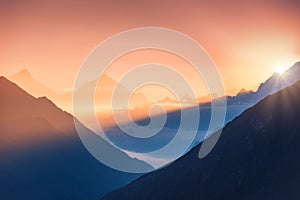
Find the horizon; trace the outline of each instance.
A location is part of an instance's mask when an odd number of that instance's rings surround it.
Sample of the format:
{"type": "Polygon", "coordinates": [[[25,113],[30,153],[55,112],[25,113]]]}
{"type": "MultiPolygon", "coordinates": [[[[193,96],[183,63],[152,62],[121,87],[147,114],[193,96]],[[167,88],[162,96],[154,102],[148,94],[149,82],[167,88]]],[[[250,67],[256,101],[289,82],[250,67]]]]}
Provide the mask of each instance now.
{"type": "MultiPolygon", "coordinates": [[[[62,95],[69,92],[73,92],[74,88],[72,87],[68,88],[64,88],[64,90],[58,90],[54,88],[53,89],[51,85],[48,85],[42,80],[33,75],[29,68],[19,68],[18,70],[9,74],[2,73],[1,76],[3,76],[9,79],[11,79],[13,76],[18,75],[23,72],[29,73],[32,79],[38,83],[43,85],[59,95],[62,95]]],[[[255,92],[256,91],[257,91],[260,85],[260,84],[264,83],[267,79],[271,77],[272,75],[277,74],[281,75],[282,74],[289,69],[295,64],[299,62],[300,62],[300,60],[296,61],[290,65],[282,65],[276,68],[271,69],[273,70],[266,79],[262,80],[262,82],[256,83],[255,82],[255,87],[251,88],[249,88],[241,86],[239,89],[237,87],[236,93],[226,93],[226,96],[234,96],[238,95],[241,91],[245,90],[246,92],[251,91],[255,92]]],[[[169,93],[162,93],[161,95],[157,96],[153,99],[149,98],[151,102],[156,102],[162,100],[166,98],[170,98],[172,100],[176,100],[176,97],[169,93]]],[[[208,97],[206,96],[212,95],[211,93],[207,92],[201,96],[197,96],[197,98],[208,97]]],[[[108,74],[104,74],[104,76],[106,76],[116,81],[113,77],[108,74]]],[[[222,96],[216,96],[218,97],[216,98],[220,97],[222,96]]],[[[20,77],[21,81],[22,77],[20,77]]],[[[154,86],[150,86],[148,87],[152,87],[154,86]]],[[[149,97],[149,93],[148,96],[149,97]]]]}
{"type": "MultiPolygon", "coordinates": [[[[120,120],[118,123],[125,124],[130,123],[132,119],[134,121],[146,120],[149,116],[153,117],[162,116],[165,112],[169,113],[178,111],[192,107],[209,103],[213,100],[217,101],[219,100],[223,101],[223,97],[237,97],[244,94],[255,93],[259,90],[250,90],[243,88],[236,94],[231,96],[227,94],[220,96],[209,94],[206,96],[202,96],[195,99],[188,99],[192,97],[187,96],[188,100],[186,103],[184,97],[178,99],[171,93],[159,94],[156,99],[149,99],[143,92],[145,91],[136,91],[132,93],[128,104],[123,104],[122,102],[126,101],[126,98],[119,99],[117,102],[126,107],[112,107],[111,103],[113,94],[112,91],[114,87],[116,87],[117,82],[108,75],[104,74],[104,79],[100,78],[96,91],[95,100],[95,112],[87,112],[84,110],[79,111],[85,116],[81,119],[83,124],[98,134],[99,131],[99,124],[104,131],[119,126],[116,123],[116,117],[120,120]],[[91,122],[90,117],[96,114],[97,122],[91,122]],[[158,109],[152,109],[159,105],[164,110],[158,109]],[[130,118],[126,117],[128,114],[130,118]]],[[[44,96],[52,101],[57,106],[73,115],[74,113],[72,100],[74,91],[70,90],[60,94],[50,88],[42,83],[38,82],[28,69],[21,69],[21,71],[17,72],[6,78],[13,82],[30,94],[36,98],[44,96]]],[[[300,61],[298,61],[291,66],[280,68],[279,71],[274,71],[272,75],[262,82],[257,84],[260,86],[273,76],[277,75],[284,78],[288,70],[297,65],[300,61]]],[[[89,86],[87,88],[83,87],[84,88],[89,90],[89,86]]],[[[88,82],[84,84],[90,85],[88,82]]],[[[127,88],[121,85],[123,87],[127,90],[127,88]]],[[[150,85],[149,87],[154,87],[150,85]]]]}

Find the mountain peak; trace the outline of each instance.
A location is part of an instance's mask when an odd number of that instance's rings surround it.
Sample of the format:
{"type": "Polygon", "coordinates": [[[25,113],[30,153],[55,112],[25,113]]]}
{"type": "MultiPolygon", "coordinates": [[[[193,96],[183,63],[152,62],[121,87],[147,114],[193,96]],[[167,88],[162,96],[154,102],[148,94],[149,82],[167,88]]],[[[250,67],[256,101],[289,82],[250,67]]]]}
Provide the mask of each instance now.
{"type": "MultiPolygon", "coordinates": [[[[4,76],[0,76],[0,86],[3,85],[7,85],[5,86],[9,85],[11,86],[14,84],[5,77],[4,76]]],[[[1,90],[1,86],[0,88],[1,90]]]]}
{"type": "Polygon", "coordinates": [[[247,90],[244,88],[242,88],[237,94],[236,96],[239,96],[251,93],[253,93],[253,91],[251,90],[247,90]]]}
{"type": "Polygon", "coordinates": [[[57,96],[56,92],[44,85],[35,80],[31,74],[27,69],[22,69],[22,70],[9,77],[9,79],[21,87],[26,91],[27,91],[32,95],[35,97],[46,96],[51,99],[55,99],[56,95],[57,96]]]}
{"type": "Polygon", "coordinates": [[[300,61],[298,61],[292,66],[299,66],[300,68],[300,61]]]}
{"type": "Polygon", "coordinates": [[[239,93],[247,93],[248,91],[244,88],[242,88],[239,93]]]}
{"type": "Polygon", "coordinates": [[[32,79],[32,76],[30,72],[26,69],[23,69],[11,76],[12,80],[13,79],[19,78],[17,79],[21,78],[24,79],[28,79],[28,78],[32,79]]]}
{"type": "Polygon", "coordinates": [[[158,103],[165,103],[178,102],[176,100],[172,100],[170,97],[166,96],[166,97],[158,101],[158,103]]]}
{"type": "Polygon", "coordinates": [[[287,70],[288,73],[292,73],[295,72],[296,73],[300,71],[300,61],[299,61],[297,62],[293,65],[293,66],[288,69],[287,70]]]}
{"type": "Polygon", "coordinates": [[[268,95],[268,94],[272,94],[276,92],[289,86],[290,86],[298,81],[300,76],[300,62],[296,62],[293,66],[287,69],[284,74],[282,74],[274,73],[270,78],[260,85],[256,93],[257,93],[257,96],[261,99],[268,95]]]}
{"type": "Polygon", "coordinates": [[[0,80],[3,81],[7,80],[8,79],[3,76],[0,76],[0,80]]]}
{"type": "MultiPolygon", "coordinates": [[[[6,99],[13,100],[23,98],[23,97],[29,99],[27,98],[32,98],[32,96],[21,88],[18,85],[11,81],[6,78],[7,77],[1,76],[0,79],[0,92],[6,99]]],[[[2,98],[2,100],[5,99],[5,98],[2,98]]]]}

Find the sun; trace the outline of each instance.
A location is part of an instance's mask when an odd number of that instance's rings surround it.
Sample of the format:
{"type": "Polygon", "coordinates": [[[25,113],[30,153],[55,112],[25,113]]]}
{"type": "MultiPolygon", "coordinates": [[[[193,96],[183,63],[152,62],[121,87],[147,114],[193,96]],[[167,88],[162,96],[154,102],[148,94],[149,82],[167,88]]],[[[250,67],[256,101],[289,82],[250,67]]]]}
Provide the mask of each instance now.
{"type": "Polygon", "coordinates": [[[281,75],[285,73],[287,69],[288,68],[280,67],[278,68],[277,69],[276,67],[275,72],[281,75]]]}

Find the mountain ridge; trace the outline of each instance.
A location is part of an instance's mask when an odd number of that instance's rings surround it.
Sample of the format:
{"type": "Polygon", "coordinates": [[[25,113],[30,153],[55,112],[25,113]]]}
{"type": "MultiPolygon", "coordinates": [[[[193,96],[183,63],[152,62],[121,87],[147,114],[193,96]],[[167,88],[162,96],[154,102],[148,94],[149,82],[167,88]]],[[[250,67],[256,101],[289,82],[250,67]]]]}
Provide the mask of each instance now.
{"type": "MultiPolygon", "coordinates": [[[[260,89],[255,92],[250,92],[234,96],[227,96],[218,98],[212,101],[216,106],[220,105],[223,106],[226,101],[227,108],[225,119],[225,125],[246,110],[267,96],[281,89],[286,87],[300,79],[300,62],[297,62],[282,75],[275,74],[265,81],[260,88],[267,88],[265,89],[260,89]],[[280,83],[273,86],[273,81],[277,81],[280,83]]],[[[181,116],[181,110],[176,109],[167,113],[167,119],[163,129],[157,134],[147,140],[140,140],[130,137],[122,132],[118,127],[112,127],[108,132],[110,140],[116,145],[124,149],[136,152],[146,152],[153,151],[165,145],[176,135],[181,116]]],[[[192,146],[202,141],[206,135],[212,133],[207,133],[211,118],[212,107],[211,106],[212,102],[197,104],[200,114],[200,118],[197,135],[192,144],[192,146]]],[[[150,120],[149,116],[147,116],[134,121],[138,124],[143,125],[148,124],[150,120]]],[[[188,108],[184,108],[186,112],[193,109],[193,107],[188,108]]],[[[221,127],[215,127],[210,130],[218,129],[221,127]]],[[[155,115],[154,117],[161,117],[161,115],[155,115]]]]}
{"type": "Polygon", "coordinates": [[[231,122],[226,125],[218,142],[208,156],[202,159],[198,158],[199,149],[202,143],[193,148],[190,152],[177,160],[167,167],[145,175],[126,186],[119,189],[105,196],[102,200],[142,199],[140,200],[165,199],[206,199],[210,200],[219,199],[288,199],[295,200],[300,198],[300,163],[298,159],[300,155],[300,149],[299,145],[300,139],[300,124],[297,123],[300,116],[300,81],[291,86],[267,97],[254,106],[245,111],[231,122]]]}
{"type": "Polygon", "coordinates": [[[9,77],[8,79],[22,86],[26,91],[30,91],[30,92],[34,97],[47,96],[50,98],[52,98],[59,94],[57,94],[57,93],[48,87],[39,82],[35,80],[30,72],[26,69],[23,69],[9,77]]]}
{"type": "MultiPolygon", "coordinates": [[[[54,103],[45,97],[35,98],[16,84],[10,81],[4,77],[0,77],[0,105],[1,109],[0,122],[0,188],[1,196],[6,199],[18,199],[22,198],[33,199],[93,199],[98,198],[108,192],[132,180],[142,174],[131,174],[114,170],[101,163],[92,156],[83,145],[75,129],[73,116],[57,107],[54,103]]],[[[80,128],[84,130],[84,134],[92,140],[102,140],[100,149],[113,148],[94,133],[78,122],[80,128]]],[[[139,166],[153,168],[144,162],[130,157],[123,152],[119,152],[119,161],[124,161],[129,160],[139,166]]]]}

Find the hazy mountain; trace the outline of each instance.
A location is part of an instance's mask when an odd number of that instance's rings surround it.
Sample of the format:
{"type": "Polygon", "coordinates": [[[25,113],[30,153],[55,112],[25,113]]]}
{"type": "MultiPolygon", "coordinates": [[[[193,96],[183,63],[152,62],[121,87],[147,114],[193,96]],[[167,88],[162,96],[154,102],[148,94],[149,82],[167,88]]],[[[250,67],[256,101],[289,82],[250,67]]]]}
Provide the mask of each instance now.
{"type": "Polygon", "coordinates": [[[42,96],[46,96],[49,98],[53,98],[57,96],[58,94],[49,88],[42,84],[38,82],[34,79],[29,71],[25,69],[22,69],[22,70],[9,77],[9,80],[21,86],[24,90],[28,91],[31,95],[37,98],[42,96]]]}
{"type": "Polygon", "coordinates": [[[218,95],[216,94],[210,94],[212,95],[203,96],[197,99],[197,103],[198,102],[201,104],[211,102],[213,100],[218,98],[218,95]]]}
{"type": "MultiPolygon", "coordinates": [[[[55,106],[51,101],[44,97],[39,98],[35,98],[27,93],[15,84],[3,77],[0,77],[0,106],[1,110],[0,121],[0,189],[1,198],[6,199],[96,199],[108,192],[127,183],[141,174],[135,174],[123,173],[112,169],[102,164],[89,154],[81,142],[76,132],[74,124],[73,116],[55,106]]],[[[98,136],[82,125],[80,125],[83,130],[85,135],[91,140],[100,142],[99,150],[104,152],[104,149],[112,149],[112,147],[98,136]]],[[[152,167],[145,163],[136,159],[133,159],[120,151],[116,154],[120,162],[134,162],[137,167],[152,169],[152,167]]]]}
{"type": "MultiPolygon", "coordinates": [[[[129,97],[131,93],[127,88],[116,81],[107,75],[105,74],[98,80],[92,80],[94,81],[87,82],[78,89],[82,91],[81,94],[90,93],[90,91],[94,92],[95,90],[94,86],[96,86],[98,81],[98,86],[96,89],[95,98],[96,102],[96,106],[103,107],[111,107],[111,105],[113,94],[115,87],[118,87],[118,92],[119,90],[118,96],[121,99],[115,99],[117,106],[118,104],[122,105],[121,102],[127,102],[127,97],[129,97]]],[[[136,92],[138,93],[133,93],[133,94],[129,102],[129,106],[142,106],[148,103],[148,100],[146,96],[141,92],[136,92]]],[[[127,109],[127,106],[126,108],[122,107],[123,108],[113,108],[116,109],[127,109]]]]}
{"type": "Polygon", "coordinates": [[[252,90],[247,90],[244,88],[243,88],[237,93],[236,97],[240,97],[246,95],[254,93],[252,90]]]}
{"type": "Polygon", "coordinates": [[[22,70],[13,75],[9,77],[9,80],[15,83],[21,87],[26,91],[36,98],[45,96],[55,102],[56,106],[57,105],[64,110],[71,112],[72,110],[72,92],[68,91],[62,94],[59,94],[54,91],[41,83],[35,80],[31,73],[27,70],[26,69],[22,69],[22,70]]]}
{"type": "Polygon", "coordinates": [[[300,144],[300,125],[299,121],[300,117],[300,81],[295,84],[266,98],[253,107],[247,110],[240,116],[231,122],[224,128],[221,136],[213,150],[203,159],[198,158],[199,149],[201,144],[197,146],[184,156],[165,168],[159,170],[145,175],[126,186],[111,193],[104,197],[105,200],[122,200],[137,199],[141,200],[170,199],[201,199],[205,200],[234,199],[284,199],[295,200],[300,199],[300,144]]]}
{"type": "MultiPolygon", "coordinates": [[[[267,96],[273,93],[289,86],[299,80],[300,80],[300,62],[295,64],[283,74],[275,74],[264,83],[262,83],[256,92],[250,91],[243,89],[234,97],[228,96],[218,98],[214,101],[218,106],[218,102],[222,102],[227,101],[227,108],[225,120],[225,124],[231,121],[238,116],[244,111],[254,105],[267,96]]],[[[107,131],[110,136],[110,140],[117,145],[127,150],[130,150],[138,152],[143,152],[152,151],[167,144],[175,135],[179,126],[181,117],[181,110],[176,110],[167,113],[167,119],[163,129],[155,136],[147,139],[134,138],[129,136],[116,127],[116,128],[107,131]]],[[[203,140],[207,132],[211,118],[211,103],[204,103],[199,105],[200,115],[200,119],[198,131],[199,132],[193,144],[196,144],[203,140]]],[[[137,124],[146,125],[150,122],[150,117],[145,117],[142,119],[137,120],[137,124]]],[[[193,107],[185,108],[187,112],[193,112],[193,107]]],[[[221,127],[214,127],[215,129],[219,129],[221,127]]],[[[162,117],[158,115],[157,117],[162,117]]]]}
{"type": "MultiPolygon", "coordinates": [[[[105,74],[98,80],[90,81],[78,88],[88,93],[91,89],[93,91],[96,89],[92,86],[98,82],[99,84],[96,90],[95,98],[96,98],[97,115],[100,122],[102,122],[103,128],[107,127],[111,127],[114,123],[112,119],[111,106],[111,102],[113,91],[116,86],[120,87],[120,95],[122,98],[116,100],[117,104],[121,104],[118,102],[127,102],[126,98],[130,92],[127,88],[119,84],[113,79],[105,74]]],[[[61,108],[66,111],[72,113],[72,101],[73,91],[68,91],[62,94],[58,94],[44,85],[35,80],[29,71],[24,69],[9,77],[9,80],[17,84],[36,98],[45,96],[48,98],[61,108]]],[[[141,92],[137,92],[132,95],[129,104],[132,108],[133,107],[143,106],[149,103],[147,97],[141,92]]],[[[95,125],[89,124],[84,124],[87,126],[92,127],[95,125]]],[[[116,110],[119,109],[126,109],[124,108],[115,108],[116,110]]],[[[91,115],[95,115],[92,112],[91,115]]]]}

